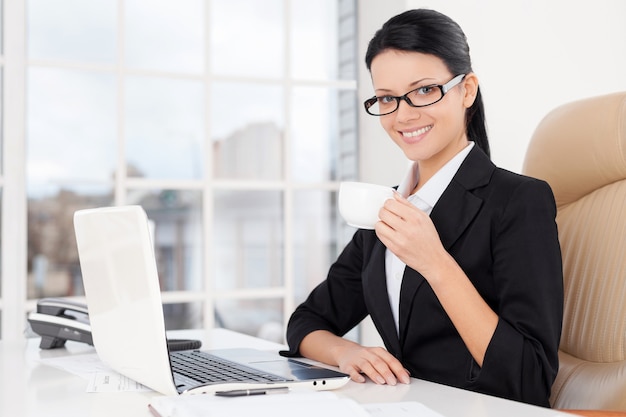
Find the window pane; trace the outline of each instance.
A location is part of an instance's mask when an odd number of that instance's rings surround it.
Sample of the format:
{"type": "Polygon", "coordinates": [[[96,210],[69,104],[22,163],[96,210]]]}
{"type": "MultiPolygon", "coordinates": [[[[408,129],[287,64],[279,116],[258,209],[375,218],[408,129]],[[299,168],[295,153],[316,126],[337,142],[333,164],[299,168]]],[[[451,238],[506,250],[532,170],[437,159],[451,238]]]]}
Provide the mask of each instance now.
{"type": "Polygon", "coordinates": [[[163,308],[166,330],[176,330],[195,329],[202,328],[204,320],[203,319],[203,305],[199,302],[194,303],[184,303],[164,304],[163,308]]]}
{"type": "MultiPolygon", "coordinates": [[[[55,296],[78,295],[84,294],[73,228],[73,212],[79,209],[113,205],[113,194],[111,189],[93,187],[88,190],[68,183],[62,190],[55,194],[54,190],[44,193],[42,197],[29,196],[28,215],[28,263],[29,267],[28,298],[55,296]]],[[[202,288],[202,264],[201,209],[199,192],[179,192],[166,190],[158,192],[130,191],[127,198],[128,204],[139,204],[144,206],[149,218],[154,223],[155,252],[162,290],[193,290],[202,288]]]]}
{"type": "Polygon", "coordinates": [[[37,193],[29,193],[28,205],[28,277],[27,288],[28,298],[47,297],[54,297],[84,294],[73,225],[73,215],[75,210],[111,205],[113,201],[113,195],[110,187],[91,187],[87,189],[69,183],[59,188],[57,185],[46,188],[37,188],[37,193]]]}
{"type": "Polygon", "coordinates": [[[315,286],[325,279],[331,264],[338,255],[339,246],[343,247],[343,242],[338,239],[338,228],[336,192],[321,191],[298,191],[294,193],[294,219],[293,223],[294,257],[295,282],[294,289],[295,303],[300,304],[315,286]]]}
{"type": "Polygon", "coordinates": [[[0,0],[0,55],[4,55],[4,43],[3,38],[4,40],[3,23],[3,10],[4,6],[2,0],[0,0]]]}
{"type": "Polygon", "coordinates": [[[278,180],[282,178],[283,136],[284,123],[283,114],[284,104],[282,87],[278,86],[258,84],[221,82],[215,83],[212,92],[212,127],[211,136],[214,142],[214,174],[217,178],[278,180]]]}
{"type": "Polygon", "coordinates": [[[318,87],[298,87],[293,90],[292,156],[293,178],[299,181],[310,182],[347,179],[353,178],[357,171],[357,119],[355,103],[356,92],[349,90],[340,90],[318,87]]]}
{"type": "Polygon", "coordinates": [[[150,77],[126,77],[126,98],[125,119],[126,151],[129,176],[157,179],[201,179],[203,175],[204,101],[202,82],[196,81],[150,77]]]}
{"type": "Polygon", "coordinates": [[[293,78],[326,79],[337,79],[338,65],[338,51],[339,41],[337,37],[338,27],[337,0],[291,0],[291,45],[290,64],[293,78]]]}
{"type": "Polygon", "coordinates": [[[330,180],[334,177],[333,173],[336,161],[332,146],[337,143],[337,126],[336,122],[337,106],[336,100],[329,89],[316,87],[298,87],[293,90],[293,101],[292,146],[292,174],[295,180],[312,182],[330,180]]]}
{"type": "Polygon", "coordinates": [[[128,67],[155,70],[202,73],[204,66],[204,0],[126,0],[125,5],[125,60],[128,67]]]}
{"type": "Polygon", "coordinates": [[[215,192],[214,206],[215,212],[213,244],[214,250],[215,286],[220,289],[257,288],[281,286],[283,282],[283,226],[282,193],[278,191],[220,191],[215,192]]]}
{"type": "Polygon", "coordinates": [[[284,74],[284,19],[283,0],[226,0],[211,1],[209,25],[211,43],[210,48],[210,59],[212,72],[223,75],[278,78],[284,74]]]}
{"type": "Polygon", "coordinates": [[[356,170],[357,144],[356,129],[356,114],[353,101],[346,102],[345,97],[352,98],[355,93],[351,91],[341,91],[318,87],[298,87],[293,90],[292,133],[293,133],[292,158],[293,176],[296,180],[314,182],[340,179],[352,175],[356,170]],[[339,166],[346,162],[348,166],[339,166]]]}
{"type": "Polygon", "coordinates": [[[259,337],[279,343],[284,343],[284,327],[282,322],[283,308],[283,302],[279,299],[262,299],[250,300],[247,299],[243,300],[217,300],[216,305],[216,326],[225,328],[246,334],[259,337]]]}
{"type": "MultiPolygon", "coordinates": [[[[3,204],[3,191],[1,187],[0,189],[0,219],[3,219],[3,214],[2,210],[3,204]]],[[[2,247],[2,226],[3,222],[0,221],[0,247],[2,247]]],[[[0,296],[2,296],[3,292],[1,274],[0,277],[0,296]]],[[[0,252],[0,265],[2,265],[2,263],[4,256],[4,252],[0,252]]],[[[0,331],[1,333],[1,329],[0,327],[0,331]]]]}
{"type": "MultiPolygon", "coordinates": [[[[1,110],[3,106],[0,106],[0,175],[4,175],[4,171],[3,156],[2,158],[4,147],[4,111],[1,110]]],[[[3,100],[4,90],[4,68],[0,67],[0,100],[3,100]]],[[[0,22],[2,17],[0,12],[0,22]]],[[[1,34],[1,27],[0,32],[1,34]]]]}
{"type": "Polygon", "coordinates": [[[28,194],[38,196],[43,191],[56,193],[60,188],[63,181],[69,180],[96,181],[110,181],[115,170],[116,150],[116,85],[113,75],[72,70],[44,68],[31,68],[28,73],[27,102],[27,172],[28,194]]]}
{"type": "Polygon", "coordinates": [[[202,281],[203,257],[202,197],[199,191],[159,190],[130,190],[127,195],[127,204],[141,205],[145,210],[147,215],[153,226],[153,238],[161,291],[199,290],[203,288],[202,281]]]}
{"type": "Polygon", "coordinates": [[[354,80],[357,76],[356,6],[355,1],[321,0],[313,2],[306,0],[291,0],[291,7],[290,68],[292,77],[299,79],[319,79],[328,80],[335,79],[354,80]]]}
{"type": "Polygon", "coordinates": [[[43,59],[81,61],[112,64],[116,61],[117,25],[117,1],[102,0],[77,1],[73,0],[28,0],[28,35],[28,56],[32,59],[43,59]]]}

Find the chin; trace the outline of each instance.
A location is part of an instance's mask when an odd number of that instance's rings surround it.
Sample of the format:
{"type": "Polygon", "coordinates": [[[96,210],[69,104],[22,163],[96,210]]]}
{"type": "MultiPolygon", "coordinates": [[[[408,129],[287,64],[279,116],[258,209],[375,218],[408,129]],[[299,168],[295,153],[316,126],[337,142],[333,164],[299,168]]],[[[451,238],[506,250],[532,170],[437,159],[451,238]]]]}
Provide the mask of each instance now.
{"type": "Polygon", "coordinates": [[[434,153],[427,149],[422,149],[418,150],[414,149],[403,149],[404,154],[409,160],[417,162],[418,161],[422,161],[427,160],[433,157],[434,153]]]}

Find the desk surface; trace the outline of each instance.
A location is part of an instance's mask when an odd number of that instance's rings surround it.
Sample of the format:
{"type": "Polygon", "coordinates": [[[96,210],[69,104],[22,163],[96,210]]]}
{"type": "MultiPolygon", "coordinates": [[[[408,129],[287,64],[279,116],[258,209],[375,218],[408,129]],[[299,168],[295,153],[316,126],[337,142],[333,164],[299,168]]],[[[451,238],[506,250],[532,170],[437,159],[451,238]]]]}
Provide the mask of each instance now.
{"type": "MultiPolygon", "coordinates": [[[[28,416],[52,416],[74,417],[96,416],[100,417],[151,416],[147,406],[151,398],[160,394],[152,392],[87,393],[87,380],[76,375],[40,362],[41,359],[94,352],[94,347],[69,341],[64,348],[43,351],[38,348],[39,338],[13,342],[0,341],[0,415],[17,417],[28,416]]],[[[361,384],[350,381],[345,387],[335,391],[339,395],[350,397],[362,403],[409,401],[417,401],[445,416],[484,417],[543,417],[572,416],[564,413],[445,386],[413,378],[411,385],[382,386],[369,382],[361,384]]],[[[204,349],[247,346],[274,351],[282,346],[248,336],[217,328],[211,332],[195,331],[171,332],[170,337],[202,339],[204,349]]]]}

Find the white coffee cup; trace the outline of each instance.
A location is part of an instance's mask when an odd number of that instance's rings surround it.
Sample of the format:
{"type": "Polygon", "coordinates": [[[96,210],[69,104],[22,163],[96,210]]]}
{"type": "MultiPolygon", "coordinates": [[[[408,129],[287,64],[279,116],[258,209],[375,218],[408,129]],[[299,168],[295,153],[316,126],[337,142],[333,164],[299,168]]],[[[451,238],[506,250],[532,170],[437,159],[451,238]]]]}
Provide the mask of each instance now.
{"type": "Polygon", "coordinates": [[[373,229],[375,224],[379,221],[378,213],[386,200],[393,197],[394,191],[391,187],[361,182],[352,182],[348,181],[340,183],[338,202],[339,212],[349,225],[359,228],[366,229],[373,229]]]}

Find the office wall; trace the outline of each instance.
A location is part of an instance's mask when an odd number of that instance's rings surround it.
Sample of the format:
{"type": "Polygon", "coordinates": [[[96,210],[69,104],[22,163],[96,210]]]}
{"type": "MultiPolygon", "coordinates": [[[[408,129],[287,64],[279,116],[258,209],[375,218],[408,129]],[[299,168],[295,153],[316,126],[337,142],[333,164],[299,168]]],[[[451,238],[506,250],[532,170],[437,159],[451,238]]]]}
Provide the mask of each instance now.
{"type": "MultiPolygon", "coordinates": [[[[525,151],[534,129],[545,114],[555,107],[565,102],[595,95],[626,90],[626,27],[623,23],[626,18],[626,3],[622,0],[596,0],[592,2],[565,0],[411,0],[397,1],[359,0],[361,41],[360,46],[362,76],[359,97],[364,99],[372,95],[371,83],[362,62],[368,40],[379,26],[392,15],[410,8],[425,7],[435,9],[448,15],[458,22],[464,30],[469,42],[475,71],[480,79],[485,102],[493,159],[498,165],[517,172],[521,172],[525,151]]],[[[377,123],[363,115],[366,120],[361,122],[361,176],[363,180],[386,184],[397,183],[404,170],[403,159],[377,123]]]]}

